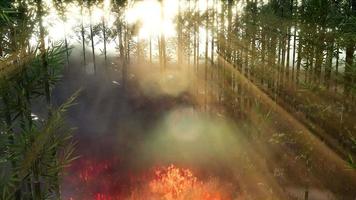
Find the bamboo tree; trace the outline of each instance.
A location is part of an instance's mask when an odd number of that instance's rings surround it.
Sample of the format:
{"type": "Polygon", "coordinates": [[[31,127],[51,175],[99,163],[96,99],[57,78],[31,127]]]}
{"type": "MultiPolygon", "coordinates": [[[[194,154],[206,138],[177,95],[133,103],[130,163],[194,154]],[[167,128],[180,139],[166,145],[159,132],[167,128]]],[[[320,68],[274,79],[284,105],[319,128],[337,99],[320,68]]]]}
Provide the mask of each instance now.
{"type": "MultiPolygon", "coordinates": [[[[181,11],[181,5],[179,1],[178,3],[178,7],[177,24],[178,35],[177,42],[177,53],[178,67],[181,68],[182,62],[182,54],[183,49],[182,45],[183,41],[182,30],[183,23],[181,11]]],[[[151,50],[151,46],[150,47],[150,52],[151,50]]],[[[151,43],[149,44],[151,45],[151,43]]]]}
{"type": "Polygon", "coordinates": [[[107,49],[106,45],[107,41],[106,30],[105,19],[106,21],[105,16],[103,16],[102,21],[103,31],[104,47],[104,53],[105,65],[107,65],[107,49]]]}
{"type": "Polygon", "coordinates": [[[291,43],[290,45],[291,40],[290,42],[291,38],[291,28],[288,27],[287,30],[287,50],[286,48],[287,53],[286,68],[286,76],[287,80],[289,80],[290,64],[290,47],[291,43]]]}
{"type": "Polygon", "coordinates": [[[339,69],[339,52],[340,54],[339,50],[339,46],[337,44],[336,51],[336,57],[335,72],[335,92],[339,91],[338,90],[338,85],[339,69]]]}
{"type": "Polygon", "coordinates": [[[334,55],[334,36],[332,35],[330,35],[330,41],[328,41],[328,48],[326,60],[325,77],[325,84],[327,89],[329,89],[330,85],[331,74],[332,68],[332,63],[334,55]]]}
{"type": "MultiPolygon", "coordinates": [[[[207,96],[208,90],[207,86],[208,78],[208,48],[209,50],[208,43],[209,45],[208,36],[208,32],[209,26],[208,28],[209,22],[209,15],[208,8],[206,10],[206,16],[205,21],[206,25],[205,27],[206,31],[205,46],[205,59],[204,76],[204,109],[206,112],[207,108],[207,96]]],[[[208,0],[206,3],[208,7],[208,2],[208,0]]]]}
{"type": "Polygon", "coordinates": [[[92,9],[90,5],[89,7],[90,23],[90,36],[92,51],[92,55],[94,70],[94,74],[96,74],[97,73],[95,54],[94,37],[93,29],[92,14],[92,9]]]}
{"type": "Polygon", "coordinates": [[[86,52],[85,43],[85,31],[84,26],[83,11],[83,4],[84,4],[83,0],[81,2],[81,29],[82,45],[83,61],[83,65],[85,69],[86,65],[86,54],[85,50],[86,52]]]}
{"type": "Polygon", "coordinates": [[[293,45],[292,49],[293,47],[292,60],[292,79],[294,83],[295,68],[296,60],[295,61],[296,57],[296,47],[297,31],[296,22],[294,25],[293,43],[293,45]]]}
{"type": "Polygon", "coordinates": [[[49,76],[48,72],[49,68],[47,58],[46,46],[45,41],[45,29],[43,25],[43,21],[42,19],[44,12],[43,14],[42,0],[36,0],[37,10],[37,16],[39,23],[40,35],[39,37],[40,41],[40,45],[41,59],[44,75],[44,89],[45,97],[48,108],[50,107],[51,101],[49,83],[49,76]]]}
{"type": "MultiPolygon", "coordinates": [[[[51,102],[50,91],[49,82],[48,65],[46,48],[45,43],[45,30],[43,24],[42,18],[44,13],[43,14],[42,0],[36,0],[37,10],[37,15],[39,23],[40,35],[40,46],[41,58],[42,68],[44,76],[43,78],[44,80],[44,92],[47,106],[48,110],[48,115],[50,115],[49,108],[50,110],[51,102]]],[[[32,169],[34,181],[33,182],[33,199],[35,200],[39,200],[43,198],[41,188],[39,167],[37,163],[39,161],[35,161],[32,169]]]]}
{"type": "Polygon", "coordinates": [[[66,51],[67,70],[69,70],[69,64],[70,66],[69,59],[69,46],[67,36],[66,17],[67,19],[65,8],[65,3],[67,3],[66,0],[62,1],[63,0],[55,0],[54,2],[55,6],[59,13],[62,23],[63,29],[63,33],[64,43],[66,51]]]}

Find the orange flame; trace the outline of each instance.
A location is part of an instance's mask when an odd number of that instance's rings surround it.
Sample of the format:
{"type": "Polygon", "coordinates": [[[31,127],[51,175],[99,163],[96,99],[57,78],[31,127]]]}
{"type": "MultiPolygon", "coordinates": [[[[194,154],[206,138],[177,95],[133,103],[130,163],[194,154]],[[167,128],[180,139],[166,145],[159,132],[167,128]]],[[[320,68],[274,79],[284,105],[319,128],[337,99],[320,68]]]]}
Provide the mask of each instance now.
{"type": "Polygon", "coordinates": [[[150,191],[155,194],[166,200],[194,199],[203,200],[222,200],[222,197],[219,191],[214,191],[212,187],[198,180],[189,169],[182,169],[178,168],[173,165],[171,165],[166,168],[156,170],[155,172],[156,178],[149,183],[150,191]]]}
{"type": "Polygon", "coordinates": [[[193,176],[192,172],[188,169],[180,169],[174,166],[175,165],[170,165],[167,169],[157,170],[156,169],[155,175],[156,173],[156,178],[152,181],[151,181],[149,185],[152,192],[163,196],[167,199],[176,199],[189,190],[193,188],[197,185],[197,178],[193,176]]]}
{"type": "Polygon", "coordinates": [[[67,198],[70,200],[90,199],[97,200],[116,200],[120,199],[137,200],[153,199],[168,200],[183,200],[187,199],[202,200],[231,200],[230,192],[216,180],[210,180],[206,182],[200,181],[193,173],[190,169],[180,168],[174,165],[170,165],[166,167],[161,167],[149,172],[145,171],[141,174],[130,174],[132,173],[127,171],[124,173],[129,173],[125,179],[115,179],[118,177],[112,176],[104,176],[110,169],[115,168],[111,162],[105,161],[97,162],[93,160],[86,160],[79,169],[78,185],[72,185],[75,187],[83,187],[85,194],[77,194],[79,196],[67,198]]]}

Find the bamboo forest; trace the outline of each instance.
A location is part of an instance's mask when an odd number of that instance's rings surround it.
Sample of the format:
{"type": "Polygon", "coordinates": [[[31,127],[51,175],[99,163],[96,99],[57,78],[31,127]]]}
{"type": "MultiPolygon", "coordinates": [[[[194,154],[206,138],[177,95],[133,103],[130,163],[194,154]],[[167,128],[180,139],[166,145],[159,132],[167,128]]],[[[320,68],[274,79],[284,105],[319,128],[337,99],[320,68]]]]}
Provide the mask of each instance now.
{"type": "Polygon", "coordinates": [[[356,0],[0,0],[0,200],[222,200],[356,200],[356,0]]]}

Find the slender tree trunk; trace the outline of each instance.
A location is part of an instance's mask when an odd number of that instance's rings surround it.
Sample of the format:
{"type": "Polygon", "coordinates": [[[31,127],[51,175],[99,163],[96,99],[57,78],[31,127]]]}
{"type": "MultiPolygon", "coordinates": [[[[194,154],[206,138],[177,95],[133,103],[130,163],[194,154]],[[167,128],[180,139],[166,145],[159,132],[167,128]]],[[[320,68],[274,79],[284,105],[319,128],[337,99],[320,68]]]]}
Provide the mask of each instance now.
{"type": "Polygon", "coordinates": [[[161,44],[162,50],[161,48],[162,52],[163,64],[163,69],[165,72],[167,65],[166,50],[165,36],[163,34],[161,37],[161,44]]]}
{"type": "Polygon", "coordinates": [[[295,66],[296,60],[295,62],[296,50],[296,38],[297,30],[296,23],[294,27],[293,43],[293,50],[292,65],[292,79],[294,83],[295,66]]]}
{"type": "Polygon", "coordinates": [[[91,7],[89,8],[90,22],[90,35],[91,41],[92,51],[92,55],[94,70],[94,74],[96,74],[97,73],[95,57],[95,52],[94,41],[93,36],[94,38],[93,31],[92,18],[92,14],[91,7]]]}
{"type": "Polygon", "coordinates": [[[119,43],[119,59],[120,65],[122,68],[122,76],[123,88],[125,85],[125,75],[124,77],[125,71],[125,64],[126,66],[125,59],[124,47],[123,36],[123,26],[122,22],[118,19],[117,24],[116,23],[117,28],[119,43]]]}
{"type": "Polygon", "coordinates": [[[286,29],[288,30],[287,32],[288,34],[287,39],[288,37],[287,48],[287,53],[286,68],[286,74],[287,80],[289,80],[290,66],[290,44],[291,40],[290,42],[291,38],[291,28],[286,29]]]}
{"type": "Polygon", "coordinates": [[[313,47],[312,48],[311,55],[308,56],[310,56],[309,59],[309,65],[306,66],[308,66],[309,74],[309,78],[308,82],[311,83],[313,82],[314,72],[315,72],[314,67],[315,69],[314,63],[315,53],[319,53],[314,50],[317,48],[313,47]]]}
{"type": "Polygon", "coordinates": [[[301,65],[302,57],[302,38],[300,37],[300,33],[299,36],[298,45],[297,56],[296,71],[296,82],[298,86],[299,83],[299,77],[301,65]]]}
{"type": "Polygon", "coordinates": [[[160,68],[160,72],[163,72],[163,60],[162,45],[161,36],[158,36],[158,40],[157,38],[158,43],[159,59],[160,68]]]}
{"type": "Polygon", "coordinates": [[[149,44],[149,54],[150,62],[152,65],[152,38],[150,35],[149,44]]]}
{"type": "MultiPolygon", "coordinates": [[[[42,0],[38,0],[36,1],[37,7],[37,12],[39,24],[40,34],[40,44],[41,60],[42,68],[44,75],[43,80],[44,78],[44,92],[48,110],[48,117],[50,117],[51,97],[50,93],[49,76],[49,66],[47,58],[47,52],[45,44],[45,28],[44,28],[42,19],[43,13],[42,0]]],[[[42,197],[40,181],[39,166],[35,164],[32,170],[34,178],[34,189],[33,196],[35,200],[39,200],[43,198],[42,197]]]]}
{"type": "Polygon", "coordinates": [[[126,49],[126,58],[127,64],[130,64],[131,56],[130,57],[131,53],[131,48],[130,41],[131,37],[130,32],[126,26],[126,30],[125,33],[126,31],[125,37],[126,35],[125,39],[126,49]]]}
{"type": "MultiPolygon", "coordinates": [[[[161,51],[162,65],[162,70],[165,71],[166,69],[167,62],[166,59],[166,50],[165,37],[164,33],[161,33],[160,38],[161,51]]],[[[161,19],[163,20],[165,16],[164,15],[163,5],[163,1],[161,1],[161,19]]]]}
{"type": "Polygon", "coordinates": [[[268,60],[270,68],[272,68],[271,73],[271,75],[268,81],[269,81],[269,87],[273,89],[274,83],[274,81],[275,73],[279,73],[278,72],[276,69],[276,56],[277,52],[276,47],[277,42],[276,39],[276,35],[274,34],[272,34],[270,44],[269,58],[268,60]]]}
{"type": "MultiPolygon", "coordinates": [[[[214,44],[216,43],[214,43],[215,29],[214,31],[215,26],[214,24],[216,19],[215,18],[215,10],[217,9],[213,9],[212,13],[211,26],[211,50],[210,54],[211,64],[214,64],[214,44]]],[[[215,6],[215,3],[214,4],[215,6]]]]}
{"type": "Polygon", "coordinates": [[[281,84],[283,85],[285,73],[286,67],[285,68],[286,62],[286,50],[287,52],[286,47],[286,35],[284,35],[288,33],[288,26],[286,32],[284,32],[283,36],[282,37],[282,52],[281,67],[280,65],[281,69],[281,84]]]}
{"type": "Polygon", "coordinates": [[[128,66],[126,65],[130,64],[128,62],[129,49],[128,38],[128,33],[127,28],[125,25],[124,38],[124,47],[123,54],[124,52],[123,59],[123,71],[122,69],[123,76],[122,74],[123,80],[123,86],[124,90],[126,88],[127,80],[127,74],[128,74],[127,70],[128,66]]]}
{"type": "Polygon", "coordinates": [[[196,62],[197,58],[196,60],[197,54],[197,41],[196,36],[197,38],[196,33],[197,35],[196,30],[196,26],[194,21],[194,26],[193,31],[194,29],[193,35],[194,33],[193,37],[193,41],[194,39],[193,44],[193,60],[194,70],[192,71],[195,71],[197,64],[196,62]]]}
{"type": "MultiPolygon", "coordinates": [[[[206,11],[206,30],[205,47],[205,64],[204,83],[204,109],[206,112],[207,108],[207,94],[208,88],[207,90],[208,68],[208,36],[208,25],[209,20],[208,9],[206,11]]],[[[207,4],[208,6],[208,2],[207,0],[207,4]]]]}
{"type": "Polygon", "coordinates": [[[107,44],[106,28],[105,17],[103,17],[102,22],[103,28],[103,32],[104,48],[104,55],[105,65],[107,68],[107,46],[106,42],[107,44]]]}
{"type": "MultiPolygon", "coordinates": [[[[42,11],[41,0],[37,1],[38,6],[38,10],[40,18],[39,22],[40,24],[40,46],[41,56],[42,68],[44,75],[44,83],[45,97],[48,109],[49,109],[50,105],[50,94],[49,83],[48,66],[47,55],[45,47],[45,43],[44,38],[45,38],[44,33],[44,28],[42,24],[42,11]]],[[[39,200],[42,198],[41,191],[40,179],[38,171],[38,167],[36,164],[32,170],[34,178],[33,186],[34,190],[33,196],[35,200],[39,200]]]]}
{"type": "Polygon", "coordinates": [[[348,96],[352,87],[353,79],[353,64],[355,47],[353,43],[351,41],[346,48],[345,68],[345,72],[344,79],[345,80],[344,87],[344,94],[348,96]]]}
{"type": "Polygon", "coordinates": [[[321,75],[321,71],[323,60],[324,45],[325,35],[324,30],[321,28],[320,27],[319,34],[320,34],[318,40],[317,48],[315,48],[316,53],[315,51],[316,56],[315,65],[314,72],[315,70],[314,82],[317,82],[318,85],[320,83],[321,75]]]}
{"type": "MultiPolygon", "coordinates": [[[[261,54],[261,64],[262,62],[261,69],[261,73],[264,74],[265,74],[265,70],[266,62],[265,60],[267,55],[266,54],[266,42],[267,44],[266,39],[266,34],[263,29],[261,32],[261,47],[262,45],[261,54]]],[[[261,78],[261,82],[263,86],[264,85],[265,79],[266,77],[262,75],[260,78],[261,78]]]]}
{"type": "Polygon", "coordinates": [[[81,6],[81,15],[82,19],[81,24],[81,28],[82,44],[83,60],[83,65],[85,69],[86,66],[86,55],[85,40],[85,33],[84,26],[83,11],[83,6],[81,6]]]}
{"type": "Polygon", "coordinates": [[[142,58],[141,52],[141,48],[140,39],[141,38],[137,37],[136,48],[136,53],[137,55],[136,56],[137,60],[137,64],[139,64],[142,58]]]}
{"type": "Polygon", "coordinates": [[[338,85],[339,71],[338,73],[339,67],[339,45],[337,45],[336,50],[336,57],[335,72],[335,92],[339,91],[338,90],[338,85]]]}
{"type": "Polygon", "coordinates": [[[40,34],[40,47],[41,57],[42,67],[44,75],[44,87],[46,102],[48,107],[49,107],[51,102],[49,82],[49,76],[48,71],[49,69],[47,57],[47,53],[45,43],[45,30],[43,26],[42,15],[43,11],[42,10],[42,0],[37,0],[37,5],[39,22],[40,34]]]}
{"type": "Polygon", "coordinates": [[[182,46],[183,42],[182,31],[182,21],[181,10],[180,3],[178,3],[178,15],[177,19],[178,19],[177,23],[178,37],[177,53],[178,67],[179,68],[181,67],[182,63],[182,48],[183,50],[182,46]]]}
{"type": "MultiPolygon", "coordinates": [[[[199,63],[199,58],[200,50],[199,52],[200,45],[199,24],[198,24],[200,19],[199,18],[198,11],[199,13],[198,9],[199,10],[197,5],[197,1],[194,3],[196,3],[195,8],[196,8],[195,15],[195,20],[196,36],[196,65],[196,73],[198,73],[199,63]]],[[[198,87],[197,88],[198,90],[198,87]]]]}
{"type": "Polygon", "coordinates": [[[123,36],[122,31],[123,33],[122,24],[123,23],[119,22],[117,27],[118,31],[119,42],[119,46],[120,58],[122,62],[123,60],[124,59],[125,59],[124,47],[123,36]]]}
{"type": "Polygon", "coordinates": [[[334,36],[332,36],[332,39],[328,42],[329,44],[327,56],[326,61],[325,76],[325,84],[327,89],[329,89],[330,85],[331,74],[332,68],[332,63],[334,52],[334,36]]]}
{"type": "Polygon", "coordinates": [[[281,49],[282,45],[281,38],[278,38],[278,53],[277,64],[277,68],[276,72],[277,72],[275,79],[276,85],[276,90],[278,93],[278,90],[280,82],[280,77],[282,60],[281,57],[282,47],[281,49]]]}

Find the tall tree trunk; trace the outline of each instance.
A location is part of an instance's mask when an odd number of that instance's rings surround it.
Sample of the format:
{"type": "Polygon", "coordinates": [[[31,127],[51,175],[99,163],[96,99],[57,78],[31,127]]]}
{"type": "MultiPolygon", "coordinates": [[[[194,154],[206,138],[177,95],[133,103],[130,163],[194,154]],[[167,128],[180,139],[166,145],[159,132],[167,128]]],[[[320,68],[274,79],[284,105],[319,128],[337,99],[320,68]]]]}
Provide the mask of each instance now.
{"type": "Polygon", "coordinates": [[[338,90],[338,86],[339,70],[339,46],[337,43],[336,52],[336,57],[335,72],[335,92],[339,91],[338,90]]]}
{"type": "Polygon", "coordinates": [[[180,2],[178,2],[178,11],[177,22],[178,38],[177,52],[178,68],[180,68],[182,64],[182,50],[183,50],[182,46],[183,42],[182,31],[182,22],[183,22],[181,14],[181,9],[180,2]]]}
{"type": "Polygon", "coordinates": [[[47,58],[47,54],[45,42],[45,29],[43,25],[42,16],[43,15],[42,0],[37,0],[37,11],[39,23],[40,35],[40,47],[42,67],[44,75],[44,90],[46,102],[48,107],[50,107],[51,99],[50,95],[49,76],[49,67],[47,58]]]}
{"type": "Polygon", "coordinates": [[[282,40],[282,52],[281,67],[280,65],[281,69],[281,77],[280,75],[281,82],[281,86],[283,86],[284,82],[285,74],[286,66],[285,68],[286,62],[286,40],[288,36],[286,38],[287,32],[288,34],[288,27],[286,28],[287,30],[283,30],[286,32],[283,33],[282,40]]]}
{"type": "Polygon", "coordinates": [[[158,36],[158,40],[157,38],[158,44],[159,58],[160,72],[163,72],[163,60],[162,45],[161,36],[158,36]]]}
{"type": "Polygon", "coordinates": [[[296,52],[296,39],[297,29],[296,24],[295,22],[294,28],[293,43],[293,50],[292,65],[292,79],[294,83],[295,68],[295,66],[296,60],[295,62],[296,52]]]}
{"type": "MultiPolygon", "coordinates": [[[[215,32],[217,32],[213,29],[215,28],[214,22],[215,24],[215,20],[217,20],[217,16],[215,19],[215,10],[216,10],[214,6],[214,9],[212,11],[211,28],[211,50],[210,54],[211,64],[214,64],[214,43],[215,45],[214,40],[215,32]]],[[[215,2],[214,5],[216,5],[215,2]]]]}
{"type": "Polygon", "coordinates": [[[329,36],[332,37],[328,43],[329,44],[328,49],[327,57],[326,60],[325,75],[325,84],[327,89],[329,89],[330,85],[331,74],[332,68],[332,62],[334,54],[334,36],[329,36]]]}
{"type": "Polygon", "coordinates": [[[345,68],[344,81],[345,81],[344,86],[344,91],[347,96],[350,94],[350,91],[352,87],[353,79],[353,71],[355,70],[353,64],[354,57],[355,45],[351,42],[349,42],[346,48],[345,68]]]}
{"type": "Polygon", "coordinates": [[[290,42],[291,38],[291,28],[286,29],[288,30],[287,33],[288,34],[287,37],[287,53],[286,57],[287,55],[286,66],[286,74],[287,80],[289,80],[290,66],[290,44],[291,40],[290,42]]]}
{"type": "Polygon", "coordinates": [[[313,45],[312,48],[311,54],[309,54],[309,64],[307,66],[309,71],[308,72],[309,78],[308,83],[312,83],[314,75],[314,62],[315,54],[318,53],[315,49],[316,49],[313,45]]]}
{"type": "Polygon", "coordinates": [[[315,81],[318,85],[320,83],[321,75],[321,71],[323,60],[324,45],[325,35],[323,28],[320,28],[318,32],[319,32],[319,35],[316,48],[315,49],[316,58],[315,61],[315,66],[314,70],[315,72],[314,79],[314,83],[315,81]]]}
{"type": "MultiPolygon", "coordinates": [[[[268,62],[270,67],[272,68],[271,73],[272,73],[268,81],[269,81],[269,87],[273,89],[272,87],[274,86],[274,77],[276,72],[278,73],[277,69],[276,71],[276,66],[277,44],[277,39],[275,34],[272,34],[270,44],[269,57],[268,62]]],[[[277,65],[278,67],[278,62],[277,65]]]]}
{"type": "MultiPolygon", "coordinates": [[[[208,36],[208,27],[209,17],[208,8],[206,11],[206,30],[205,47],[205,64],[204,81],[204,109],[206,112],[207,108],[207,94],[208,88],[207,90],[208,68],[208,43],[209,45],[208,36]]],[[[208,6],[208,2],[207,0],[207,4],[208,6]]]]}
{"type": "Polygon", "coordinates": [[[92,55],[94,70],[94,74],[96,74],[97,73],[95,57],[95,50],[93,36],[94,38],[93,31],[92,16],[92,12],[91,7],[89,7],[90,23],[90,33],[91,43],[92,51],[92,55]]]}
{"type": "MultiPolygon", "coordinates": [[[[261,68],[261,73],[264,74],[265,74],[266,65],[266,61],[265,60],[267,56],[266,45],[267,44],[266,37],[266,33],[263,31],[265,30],[261,30],[261,65],[262,63],[261,68]]],[[[266,77],[262,75],[260,78],[261,80],[262,85],[264,85],[265,79],[266,77]]]]}
{"type": "MultiPolygon", "coordinates": [[[[165,36],[163,32],[161,32],[160,39],[161,50],[162,66],[162,70],[165,71],[166,69],[167,62],[166,57],[166,51],[165,36]]],[[[161,16],[161,20],[163,20],[165,16],[164,17],[165,12],[164,14],[163,3],[163,1],[161,1],[160,4],[161,8],[160,6],[161,16]]]]}
{"type": "Polygon", "coordinates": [[[196,45],[197,43],[196,49],[197,47],[196,51],[197,51],[196,55],[197,53],[196,58],[196,72],[198,72],[199,65],[200,49],[200,35],[199,30],[200,32],[198,25],[197,27],[197,31],[196,36],[197,34],[196,40],[197,38],[197,42],[196,45]]]}
{"type": "Polygon", "coordinates": [[[124,49],[123,54],[124,52],[123,59],[123,71],[122,69],[123,77],[123,86],[124,90],[126,88],[128,72],[129,58],[130,51],[129,38],[128,34],[129,34],[127,29],[128,29],[126,25],[125,24],[124,39],[124,49]]]}
{"type": "Polygon", "coordinates": [[[300,33],[297,35],[299,36],[298,43],[297,57],[296,70],[296,82],[298,86],[299,83],[299,77],[301,65],[303,51],[302,48],[302,39],[300,35],[300,33]]]}
{"type": "Polygon", "coordinates": [[[107,44],[106,32],[106,28],[105,17],[103,17],[102,20],[103,32],[104,48],[104,53],[105,67],[107,67],[107,46],[106,42],[107,44]]]}
{"type": "Polygon", "coordinates": [[[161,48],[162,52],[163,64],[163,70],[165,71],[167,66],[167,62],[166,51],[166,44],[165,37],[163,34],[161,37],[161,48]]]}
{"type": "MultiPolygon", "coordinates": [[[[42,0],[38,0],[36,1],[37,7],[37,15],[39,23],[40,35],[40,44],[41,60],[42,68],[44,76],[43,78],[44,80],[44,92],[47,105],[48,109],[48,117],[50,114],[50,109],[51,99],[50,92],[48,68],[49,68],[48,64],[46,47],[45,44],[45,30],[43,24],[42,18],[43,14],[42,0]]],[[[33,196],[35,200],[39,200],[42,198],[40,180],[39,170],[37,165],[34,165],[33,169],[32,170],[34,178],[34,191],[33,196]]]]}
{"type": "Polygon", "coordinates": [[[123,31],[122,24],[120,21],[117,26],[118,32],[119,44],[119,48],[120,58],[122,62],[125,57],[124,49],[123,34],[122,35],[123,31]]]}
{"type": "Polygon", "coordinates": [[[82,44],[83,60],[83,65],[85,69],[86,66],[86,54],[85,50],[86,52],[85,43],[85,33],[84,26],[83,11],[83,4],[81,7],[81,15],[82,19],[81,24],[81,28],[82,44]]]}
{"type": "Polygon", "coordinates": [[[150,64],[152,64],[152,38],[150,35],[149,44],[149,54],[150,64]]]}

